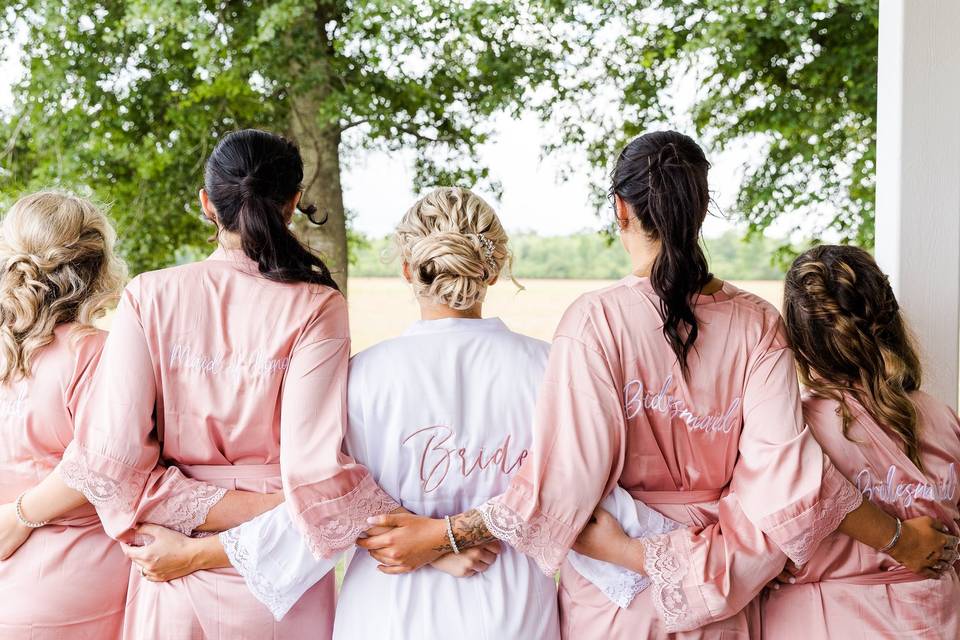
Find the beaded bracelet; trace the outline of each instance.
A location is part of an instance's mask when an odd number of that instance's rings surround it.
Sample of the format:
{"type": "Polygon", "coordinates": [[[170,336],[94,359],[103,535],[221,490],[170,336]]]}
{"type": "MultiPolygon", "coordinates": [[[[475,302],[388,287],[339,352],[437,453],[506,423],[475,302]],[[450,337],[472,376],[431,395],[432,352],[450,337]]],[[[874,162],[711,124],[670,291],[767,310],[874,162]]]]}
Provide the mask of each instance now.
{"type": "Polygon", "coordinates": [[[23,526],[33,529],[41,528],[47,525],[48,521],[35,522],[27,520],[22,513],[22,501],[27,491],[25,491],[16,498],[15,507],[16,517],[19,523],[23,526]]]}
{"type": "Polygon", "coordinates": [[[456,554],[460,554],[460,550],[458,546],[454,535],[453,530],[452,524],[450,516],[445,516],[448,537],[452,551],[456,554]]]}

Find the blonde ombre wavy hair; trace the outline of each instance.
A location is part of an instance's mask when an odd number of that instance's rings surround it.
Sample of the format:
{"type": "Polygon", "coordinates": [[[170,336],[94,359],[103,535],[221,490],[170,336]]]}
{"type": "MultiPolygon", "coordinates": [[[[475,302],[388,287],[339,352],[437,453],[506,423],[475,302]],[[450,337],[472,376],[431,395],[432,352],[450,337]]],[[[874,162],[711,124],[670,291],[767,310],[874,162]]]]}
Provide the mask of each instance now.
{"type": "Polygon", "coordinates": [[[76,339],[95,330],[93,324],[118,298],[126,279],[126,266],[114,253],[115,233],[104,213],[86,199],[63,193],[44,191],[25,196],[16,202],[4,217],[0,233],[0,384],[31,376],[33,360],[38,350],[51,343],[57,325],[70,322],[79,323],[71,338],[76,339]]]}
{"type": "Polygon", "coordinates": [[[439,187],[421,198],[407,212],[395,231],[395,243],[402,260],[407,264],[416,295],[455,310],[468,310],[483,301],[488,287],[505,271],[517,288],[522,288],[510,273],[512,257],[508,249],[508,238],[495,212],[488,203],[468,189],[455,187],[439,187]]]}

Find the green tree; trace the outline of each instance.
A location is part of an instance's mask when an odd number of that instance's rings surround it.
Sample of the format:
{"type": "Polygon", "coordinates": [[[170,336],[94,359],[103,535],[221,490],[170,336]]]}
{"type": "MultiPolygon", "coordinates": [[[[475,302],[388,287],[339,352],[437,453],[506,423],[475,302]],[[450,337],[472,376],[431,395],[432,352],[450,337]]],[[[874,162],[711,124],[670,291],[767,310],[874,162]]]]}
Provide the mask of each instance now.
{"type": "Polygon", "coordinates": [[[564,134],[557,146],[576,144],[585,149],[593,166],[607,171],[614,154],[627,140],[649,128],[669,123],[682,127],[691,117],[697,133],[716,149],[744,141],[758,149],[748,166],[734,214],[747,223],[750,235],[760,234],[785,212],[794,213],[801,230],[815,237],[827,228],[838,232],[845,241],[872,247],[874,235],[875,160],[879,2],[875,0],[654,0],[645,3],[611,2],[599,6],[617,27],[610,29],[601,55],[579,75],[574,91],[583,95],[558,117],[564,134]],[[599,77],[616,88],[614,116],[595,95],[599,77]],[[695,95],[692,114],[676,112],[675,94],[688,92],[692,82],[695,95]]]}
{"type": "Polygon", "coordinates": [[[120,229],[124,253],[136,271],[163,266],[177,256],[196,256],[209,232],[194,213],[204,160],[224,131],[255,126],[286,133],[299,142],[306,164],[305,201],[316,203],[329,220],[318,232],[299,220],[309,243],[325,255],[341,283],[346,284],[347,228],[340,179],[345,153],[361,147],[416,150],[414,189],[427,184],[491,182],[488,170],[474,162],[476,148],[489,137],[489,116],[500,111],[519,112],[540,87],[556,98],[563,93],[557,78],[565,71],[571,43],[556,34],[575,35],[580,27],[565,2],[480,0],[452,3],[440,0],[281,0],[274,2],[251,0],[0,0],[0,43],[20,34],[26,77],[14,87],[14,109],[0,121],[0,199],[8,200],[23,190],[52,185],[84,190],[109,204],[120,229]]]}

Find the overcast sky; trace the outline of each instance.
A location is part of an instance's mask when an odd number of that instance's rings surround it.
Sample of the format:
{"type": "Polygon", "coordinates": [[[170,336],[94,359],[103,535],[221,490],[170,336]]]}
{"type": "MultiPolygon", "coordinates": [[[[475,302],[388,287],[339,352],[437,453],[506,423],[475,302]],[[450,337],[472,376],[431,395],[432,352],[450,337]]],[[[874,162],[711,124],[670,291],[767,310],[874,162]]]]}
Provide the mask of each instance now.
{"type": "MultiPolygon", "coordinates": [[[[480,151],[480,160],[491,169],[493,179],[501,181],[504,197],[498,202],[489,194],[485,194],[496,207],[507,230],[511,232],[532,230],[545,235],[566,234],[585,229],[599,229],[608,222],[609,213],[605,212],[603,219],[595,215],[589,204],[589,186],[585,171],[574,172],[571,179],[561,182],[558,177],[559,164],[555,159],[541,157],[541,144],[550,135],[533,115],[519,120],[502,117],[496,121],[496,135],[480,151]]],[[[388,234],[415,197],[411,189],[411,155],[402,153],[392,154],[365,151],[351,154],[343,179],[346,207],[356,213],[355,224],[359,230],[374,237],[388,234]]],[[[751,156],[741,147],[722,154],[708,154],[713,164],[711,183],[714,199],[725,211],[734,200],[744,162],[751,156]]],[[[14,51],[8,49],[6,59],[0,61],[0,110],[10,105],[10,85],[23,74],[14,51]]],[[[705,231],[710,235],[718,234],[734,226],[726,220],[710,217],[705,231]]]]}

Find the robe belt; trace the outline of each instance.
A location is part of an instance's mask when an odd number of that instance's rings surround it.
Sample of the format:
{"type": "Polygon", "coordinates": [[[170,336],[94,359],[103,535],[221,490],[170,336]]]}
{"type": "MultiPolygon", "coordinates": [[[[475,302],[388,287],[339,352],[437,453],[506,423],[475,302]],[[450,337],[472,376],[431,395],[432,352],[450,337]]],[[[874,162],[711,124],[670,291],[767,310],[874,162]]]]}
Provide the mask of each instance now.
{"type": "Polygon", "coordinates": [[[221,480],[254,480],[279,478],[281,474],[280,464],[260,464],[186,465],[176,465],[187,477],[201,481],[210,482],[221,480]]]}
{"type": "Polygon", "coordinates": [[[708,490],[670,491],[654,491],[630,490],[629,492],[634,499],[643,502],[648,505],[682,505],[715,502],[721,498],[723,489],[706,489],[708,490]]]}

